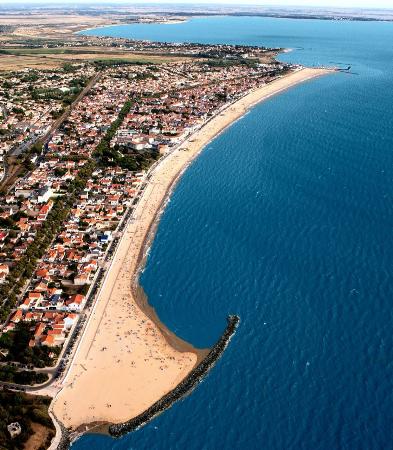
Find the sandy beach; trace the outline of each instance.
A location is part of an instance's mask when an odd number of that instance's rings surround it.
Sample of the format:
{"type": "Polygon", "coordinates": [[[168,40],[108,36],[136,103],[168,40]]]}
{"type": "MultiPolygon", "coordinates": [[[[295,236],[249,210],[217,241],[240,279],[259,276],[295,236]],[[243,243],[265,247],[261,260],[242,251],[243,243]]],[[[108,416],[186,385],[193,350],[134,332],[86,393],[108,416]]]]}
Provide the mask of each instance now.
{"type": "Polygon", "coordinates": [[[125,231],[113,260],[69,372],[64,381],[62,389],[54,399],[53,412],[65,427],[75,429],[94,423],[117,423],[125,421],[139,414],[173,388],[188,374],[204,354],[172,336],[168,336],[165,330],[136,293],[136,278],[147,236],[171,188],[188,165],[215,136],[247,112],[251,106],[297,84],[329,72],[323,69],[304,69],[277,80],[250,93],[229,107],[210,121],[156,167],[135,212],[135,219],[130,222],[125,231]]]}

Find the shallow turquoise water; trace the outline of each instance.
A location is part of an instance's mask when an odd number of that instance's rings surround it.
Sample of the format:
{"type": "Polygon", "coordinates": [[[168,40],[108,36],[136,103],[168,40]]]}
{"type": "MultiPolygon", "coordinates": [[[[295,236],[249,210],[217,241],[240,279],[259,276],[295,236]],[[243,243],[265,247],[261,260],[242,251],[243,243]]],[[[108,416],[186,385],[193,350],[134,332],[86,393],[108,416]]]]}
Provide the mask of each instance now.
{"type": "Polygon", "coordinates": [[[91,435],[82,437],[72,449],[289,449],[392,449],[393,393],[392,283],[393,179],[393,24],[241,18],[209,18],[176,25],[141,25],[104,28],[102,33],[119,36],[174,41],[225,42],[297,48],[281,58],[306,64],[351,64],[353,75],[335,74],[300,85],[259,105],[209,145],[182,178],[162,219],[141,281],[161,319],[176,333],[198,346],[212,346],[224,328],[228,313],[240,314],[242,322],[230,346],[204,382],[189,396],[142,429],[119,440],[91,435]]]}

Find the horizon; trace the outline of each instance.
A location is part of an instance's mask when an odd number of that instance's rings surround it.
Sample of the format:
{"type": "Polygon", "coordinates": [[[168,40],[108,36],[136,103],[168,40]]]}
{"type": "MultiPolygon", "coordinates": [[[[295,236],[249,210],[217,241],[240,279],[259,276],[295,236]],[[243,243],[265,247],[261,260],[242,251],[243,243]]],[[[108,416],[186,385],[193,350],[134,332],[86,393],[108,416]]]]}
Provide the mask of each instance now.
{"type": "Polygon", "coordinates": [[[78,3],[70,2],[64,2],[60,0],[6,0],[0,7],[16,5],[21,6],[56,6],[73,7],[71,8],[86,6],[123,6],[121,7],[165,6],[169,7],[173,6],[194,7],[210,5],[212,7],[230,7],[245,8],[249,7],[270,8],[291,8],[295,9],[306,8],[316,9],[325,8],[337,10],[344,10],[348,9],[355,10],[393,10],[390,0],[380,0],[373,2],[369,0],[288,0],[281,0],[277,1],[273,0],[262,1],[256,0],[247,0],[247,3],[241,3],[237,0],[215,0],[213,3],[208,0],[200,0],[197,2],[186,0],[181,1],[175,0],[157,0],[153,2],[140,0],[136,2],[131,2],[127,0],[84,0],[78,3]]]}

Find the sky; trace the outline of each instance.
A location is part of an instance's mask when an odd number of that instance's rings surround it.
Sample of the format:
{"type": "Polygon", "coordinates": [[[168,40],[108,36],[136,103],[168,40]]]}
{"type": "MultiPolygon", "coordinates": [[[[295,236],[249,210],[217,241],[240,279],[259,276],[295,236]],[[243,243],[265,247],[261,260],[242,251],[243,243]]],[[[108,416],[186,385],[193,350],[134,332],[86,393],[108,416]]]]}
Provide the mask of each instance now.
{"type": "MultiPolygon", "coordinates": [[[[359,8],[363,7],[376,8],[393,8],[393,0],[248,0],[244,1],[234,0],[201,0],[197,1],[185,0],[156,0],[155,3],[185,3],[189,4],[204,3],[215,4],[220,3],[224,4],[245,5],[259,5],[280,6],[284,5],[309,6],[340,7],[355,7],[359,8]]],[[[140,0],[136,3],[151,3],[153,0],[140,0]]]]}
{"type": "MultiPolygon", "coordinates": [[[[138,0],[134,1],[130,0],[112,0],[113,3],[118,3],[130,5],[160,3],[177,3],[194,5],[204,3],[211,4],[224,4],[239,5],[243,6],[248,5],[275,6],[301,6],[316,7],[320,6],[334,8],[346,7],[359,8],[380,8],[393,9],[393,0],[247,0],[243,1],[239,0],[199,0],[195,1],[189,0],[138,0]]],[[[111,3],[111,0],[79,0],[78,3],[100,4],[105,3],[111,3]]],[[[66,4],[72,3],[74,0],[41,0],[44,4],[52,3],[57,4],[61,1],[61,3],[66,4]]],[[[17,0],[14,3],[40,3],[40,0],[17,0]]],[[[5,3],[11,3],[6,0],[5,3]]],[[[3,2],[0,0],[0,4],[3,2]]]]}
{"type": "Polygon", "coordinates": [[[242,5],[280,6],[284,5],[303,6],[313,6],[336,7],[336,8],[343,7],[355,7],[359,8],[363,7],[376,8],[393,8],[393,0],[247,0],[243,1],[235,0],[199,0],[195,1],[189,0],[139,0],[134,3],[173,3],[196,4],[200,3],[219,4],[217,3],[225,4],[242,5]]]}

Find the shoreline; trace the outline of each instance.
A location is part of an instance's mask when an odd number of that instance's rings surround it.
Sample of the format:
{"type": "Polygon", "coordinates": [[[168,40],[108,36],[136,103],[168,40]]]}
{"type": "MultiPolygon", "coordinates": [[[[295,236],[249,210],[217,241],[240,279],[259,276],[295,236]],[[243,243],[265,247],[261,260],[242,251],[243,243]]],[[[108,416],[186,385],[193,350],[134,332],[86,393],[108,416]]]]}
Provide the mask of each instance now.
{"type": "Polygon", "coordinates": [[[109,426],[109,434],[114,437],[120,437],[130,432],[137,430],[152,420],[158,415],[170,407],[176,402],[191,393],[207,374],[222,355],[236,331],[240,321],[240,317],[231,315],[227,319],[228,324],[224,332],[220,338],[203,360],[189,373],[189,375],[171,391],[165,395],[140,415],[124,423],[109,426]]]}
{"type": "MultiPolygon", "coordinates": [[[[115,26],[120,26],[125,25],[123,26],[142,25],[154,25],[158,24],[163,25],[170,25],[186,23],[191,20],[185,18],[184,19],[168,20],[160,20],[148,22],[141,21],[129,22],[113,21],[115,22],[102,25],[89,26],[88,28],[83,28],[72,33],[73,34],[91,37],[111,37],[109,36],[92,35],[88,34],[86,35],[82,33],[84,33],[88,31],[92,31],[104,28],[115,26]]],[[[138,38],[134,40],[139,40],[138,38]]],[[[129,38],[132,39],[134,38],[129,38]]]]}
{"type": "MultiPolygon", "coordinates": [[[[72,34],[75,35],[80,35],[90,37],[100,37],[102,36],[90,35],[84,35],[83,33],[87,31],[93,31],[102,28],[106,28],[114,26],[122,25],[122,23],[118,22],[112,22],[114,23],[110,23],[102,25],[98,25],[90,26],[86,28],[84,27],[79,30],[73,31],[72,34]]],[[[132,25],[130,24],[125,24],[128,25],[132,25]]]]}
{"type": "Polygon", "coordinates": [[[146,261],[147,249],[152,241],[167,200],[186,169],[208,144],[218,135],[243,116],[255,105],[298,84],[334,71],[325,69],[302,69],[280,78],[249,93],[213,117],[181,144],[175,151],[159,162],[151,174],[144,193],[135,209],[135,220],[130,221],[123,234],[96,303],[97,310],[93,312],[85,333],[81,340],[63,387],[54,400],[53,407],[56,417],[65,426],[81,433],[91,430],[91,424],[112,424],[129,422],[131,418],[139,416],[182,383],[203,360],[208,351],[196,349],[173,334],[158,318],[138,283],[140,272],[146,261]],[[106,386],[112,379],[116,379],[116,386],[110,386],[102,393],[102,386],[106,386]],[[124,343],[118,346],[123,337],[132,348],[124,350],[124,343]],[[149,392],[142,389],[149,384],[149,392]],[[81,407],[80,398],[85,400],[81,407]]]}

